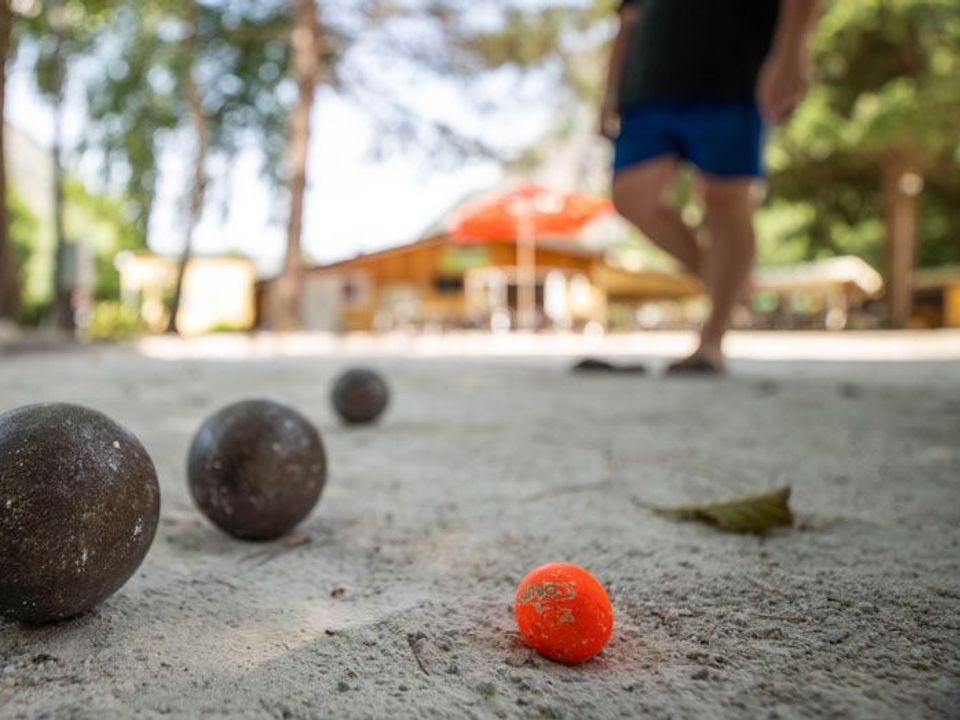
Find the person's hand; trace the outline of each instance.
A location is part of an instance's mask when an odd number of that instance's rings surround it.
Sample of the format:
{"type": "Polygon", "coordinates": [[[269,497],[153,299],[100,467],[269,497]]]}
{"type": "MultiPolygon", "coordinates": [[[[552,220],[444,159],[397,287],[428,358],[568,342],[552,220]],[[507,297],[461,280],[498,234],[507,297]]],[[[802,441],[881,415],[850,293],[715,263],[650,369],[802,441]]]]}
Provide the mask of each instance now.
{"type": "Polygon", "coordinates": [[[620,114],[618,109],[615,104],[606,101],[601,108],[599,116],[597,130],[600,135],[614,142],[619,134],[620,126],[620,114]]]}
{"type": "Polygon", "coordinates": [[[761,113],[769,122],[776,123],[784,121],[802,99],[809,83],[810,75],[810,64],[808,56],[802,52],[779,52],[773,51],[762,66],[759,74],[756,92],[756,100],[761,113]]]}

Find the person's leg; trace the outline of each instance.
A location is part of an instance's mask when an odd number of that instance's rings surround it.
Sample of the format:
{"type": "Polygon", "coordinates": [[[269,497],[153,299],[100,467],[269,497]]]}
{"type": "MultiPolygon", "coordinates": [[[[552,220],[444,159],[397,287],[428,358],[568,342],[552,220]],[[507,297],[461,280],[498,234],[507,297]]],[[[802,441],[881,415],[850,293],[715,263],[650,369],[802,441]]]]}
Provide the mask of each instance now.
{"type": "Polygon", "coordinates": [[[691,162],[698,170],[698,185],[705,207],[704,227],[707,241],[704,245],[703,274],[707,291],[711,299],[711,311],[702,329],[699,347],[692,356],[672,366],[671,370],[708,372],[723,369],[722,341],[728,327],[733,309],[743,299],[748,288],[755,252],[753,222],[754,200],[753,188],[757,179],[762,176],[763,120],[753,104],[718,104],[694,107],[684,115],[677,131],[691,162]]]}
{"type": "Polygon", "coordinates": [[[753,179],[744,177],[726,178],[703,176],[700,183],[705,207],[705,223],[710,236],[709,252],[705,262],[705,273],[709,275],[708,286],[712,304],[710,313],[702,329],[699,347],[689,361],[706,360],[719,369],[723,366],[722,340],[729,326],[732,311],[743,297],[749,283],[755,255],[755,238],[753,224],[754,200],[753,179]]]}
{"type": "Polygon", "coordinates": [[[649,239],[681,263],[686,271],[699,276],[702,268],[700,249],[694,232],[685,224],[677,211],[668,205],[665,196],[675,183],[678,160],[670,156],[662,156],[621,170],[615,175],[613,185],[613,201],[617,211],[640,230],[649,239]]]}

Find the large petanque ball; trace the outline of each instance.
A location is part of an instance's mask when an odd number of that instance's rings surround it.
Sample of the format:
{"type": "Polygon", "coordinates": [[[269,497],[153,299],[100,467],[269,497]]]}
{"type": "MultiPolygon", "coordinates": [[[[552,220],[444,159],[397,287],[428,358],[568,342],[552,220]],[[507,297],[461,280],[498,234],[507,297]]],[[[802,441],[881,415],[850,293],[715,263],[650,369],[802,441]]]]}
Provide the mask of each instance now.
{"type": "Polygon", "coordinates": [[[102,413],[72,404],[52,403],[25,406],[0,415],[0,616],[31,625],[67,619],[88,611],[117,591],[134,573],[149,550],[158,524],[160,496],[156,472],[150,457],[136,437],[102,413]]]}
{"type": "Polygon", "coordinates": [[[369,369],[358,368],[346,371],[338,378],[333,388],[332,399],[334,407],[339,416],[347,423],[358,424],[373,422],[382,414],[388,404],[389,392],[386,382],[379,374],[369,369]]]}
{"type": "Polygon", "coordinates": [[[244,540],[269,540],[285,534],[305,518],[317,503],[326,480],[326,455],[320,435],[311,422],[294,410],[282,404],[267,400],[248,400],[227,406],[207,419],[194,437],[188,455],[188,478],[191,494],[203,514],[228,534],[244,540]]]}

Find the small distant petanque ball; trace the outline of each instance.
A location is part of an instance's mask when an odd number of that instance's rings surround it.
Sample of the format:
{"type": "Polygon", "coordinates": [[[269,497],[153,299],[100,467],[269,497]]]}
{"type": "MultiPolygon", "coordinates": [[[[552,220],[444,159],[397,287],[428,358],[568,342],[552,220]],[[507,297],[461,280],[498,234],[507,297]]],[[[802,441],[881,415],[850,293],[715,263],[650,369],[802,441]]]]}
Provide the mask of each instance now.
{"type": "Polygon", "coordinates": [[[344,422],[352,424],[362,424],[376,421],[386,409],[389,399],[389,389],[383,377],[374,371],[363,368],[355,368],[345,372],[336,380],[332,394],[332,399],[335,410],[344,422]]]}

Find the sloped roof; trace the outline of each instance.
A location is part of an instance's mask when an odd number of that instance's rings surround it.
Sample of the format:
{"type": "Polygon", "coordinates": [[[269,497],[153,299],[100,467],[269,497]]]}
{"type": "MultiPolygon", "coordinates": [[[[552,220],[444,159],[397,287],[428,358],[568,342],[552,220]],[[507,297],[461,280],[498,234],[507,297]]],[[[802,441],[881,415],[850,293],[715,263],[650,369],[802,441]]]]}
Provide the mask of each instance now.
{"type": "Polygon", "coordinates": [[[857,291],[866,297],[875,297],[880,294],[884,286],[881,275],[861,258],[853,256],[843,256],[779,267],[759,268],[754,275],[754,288],[781,291],[821,289],[840,286],[857,291]]]}

